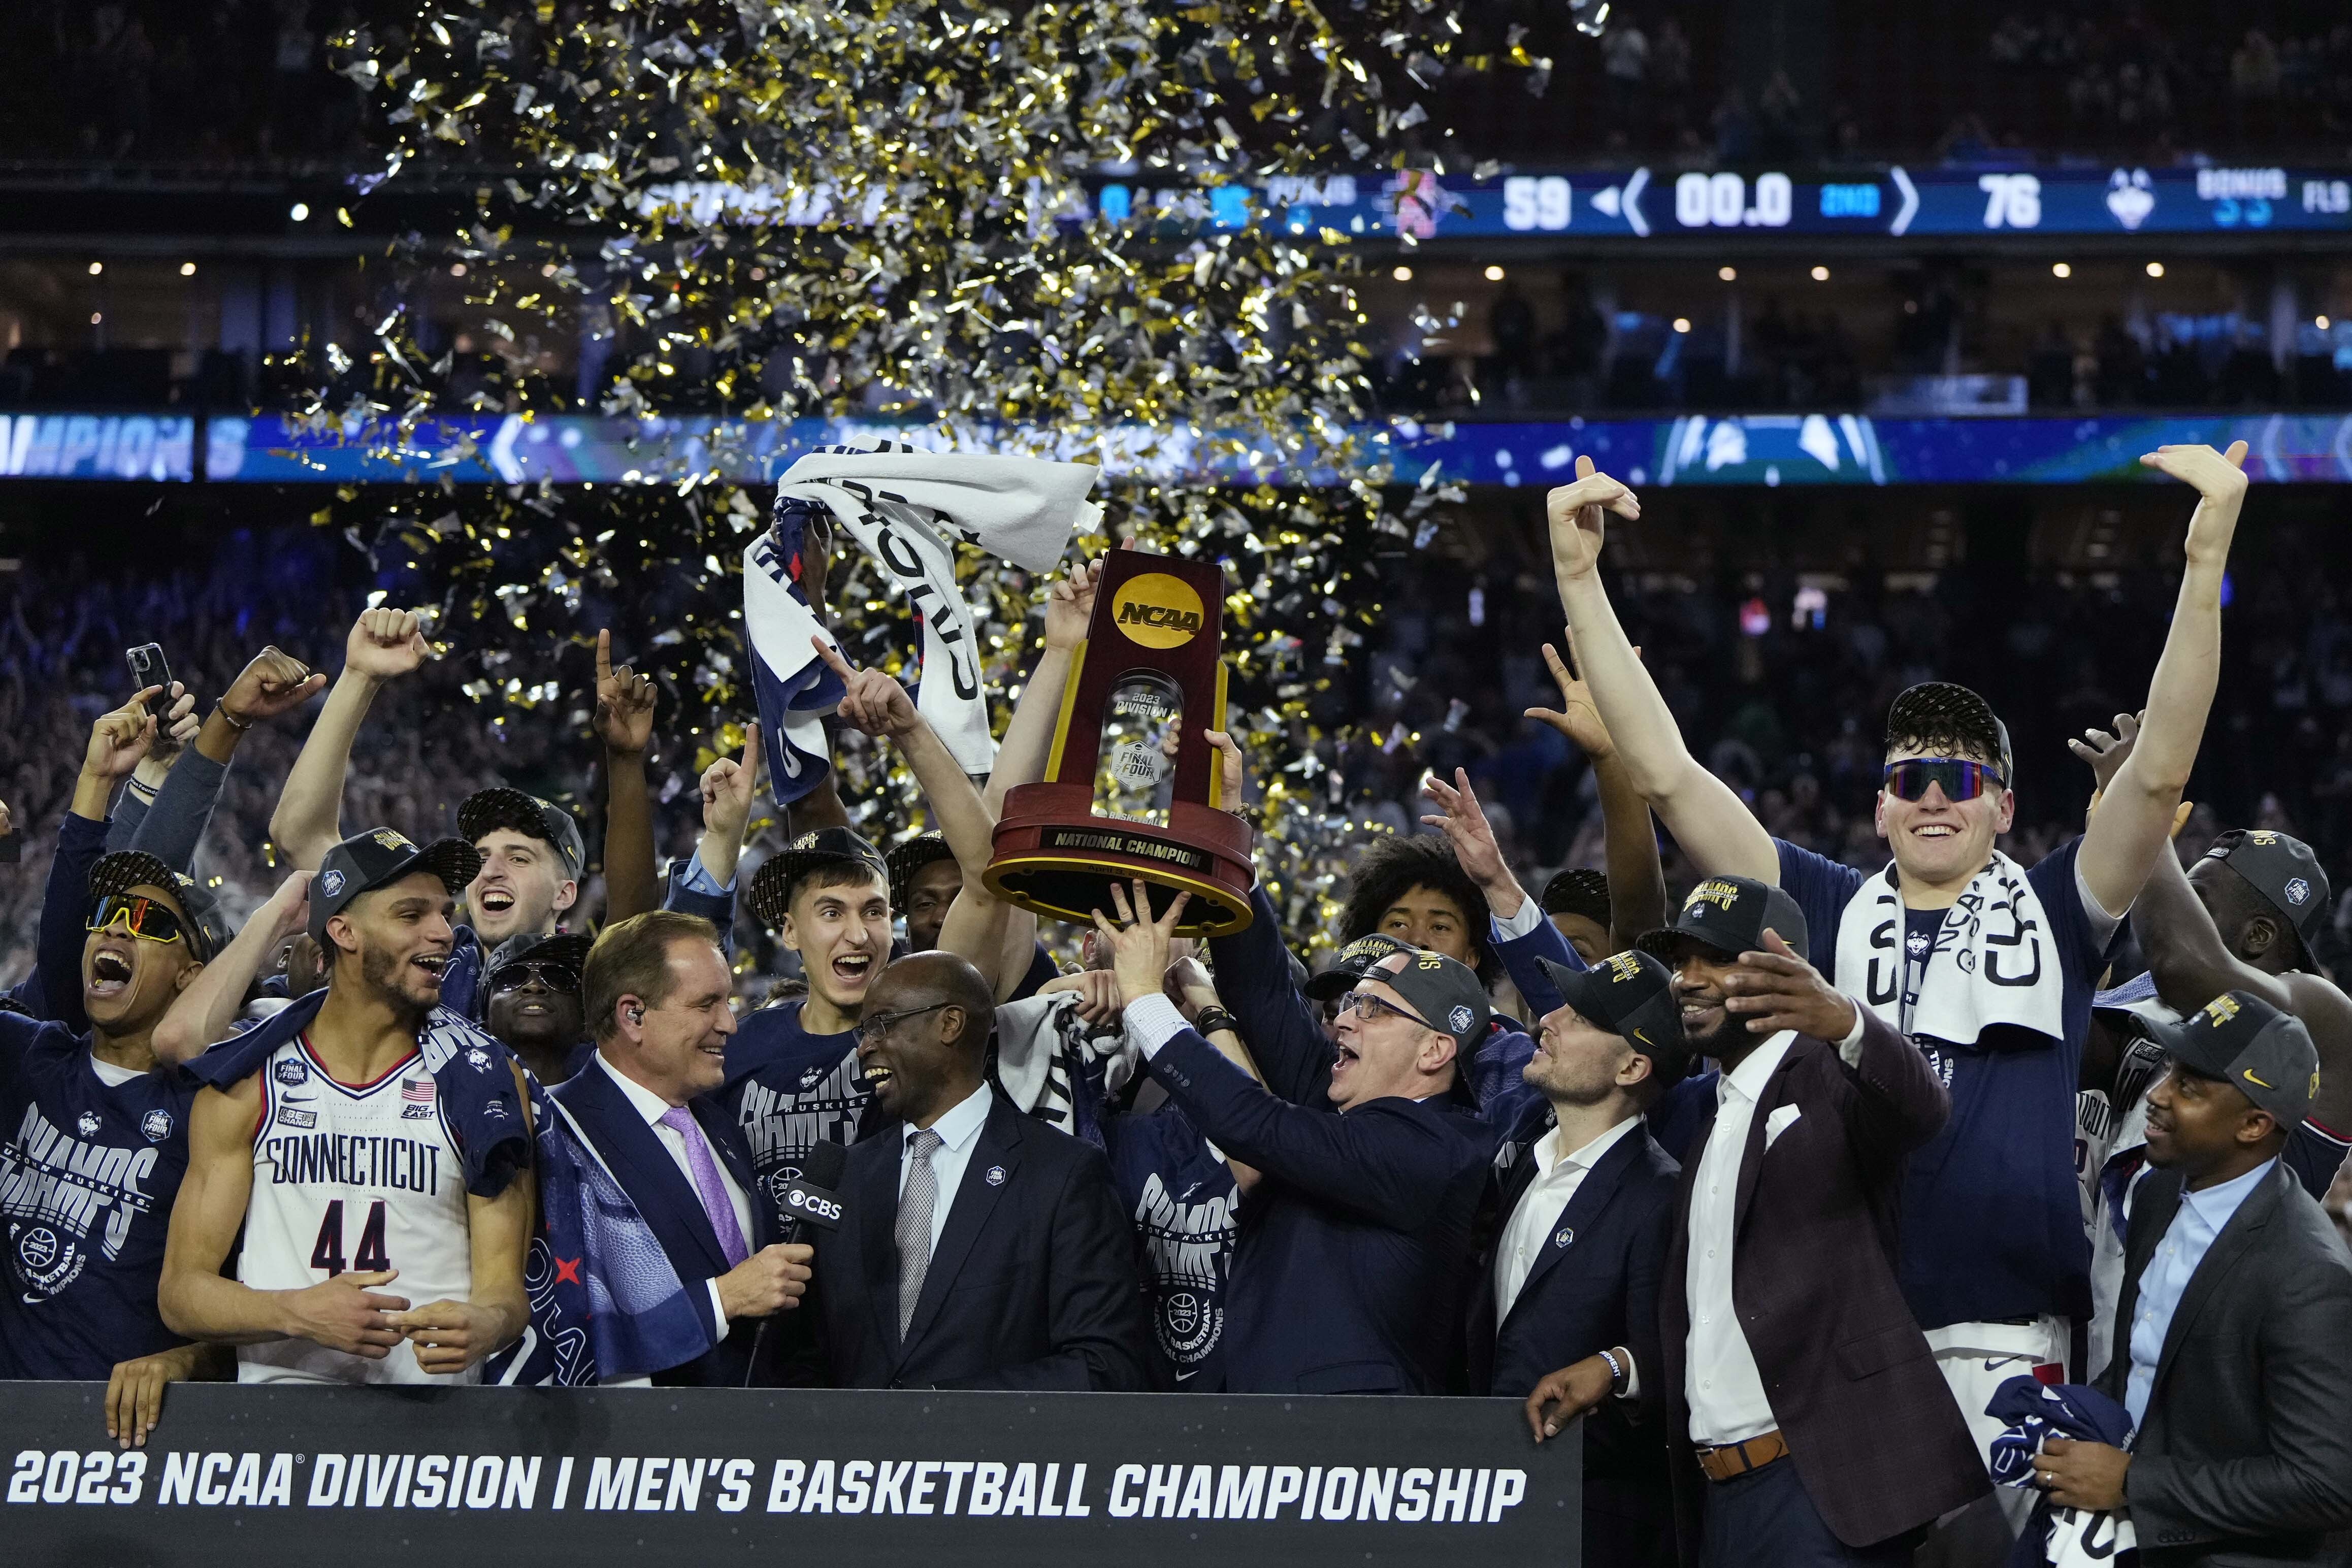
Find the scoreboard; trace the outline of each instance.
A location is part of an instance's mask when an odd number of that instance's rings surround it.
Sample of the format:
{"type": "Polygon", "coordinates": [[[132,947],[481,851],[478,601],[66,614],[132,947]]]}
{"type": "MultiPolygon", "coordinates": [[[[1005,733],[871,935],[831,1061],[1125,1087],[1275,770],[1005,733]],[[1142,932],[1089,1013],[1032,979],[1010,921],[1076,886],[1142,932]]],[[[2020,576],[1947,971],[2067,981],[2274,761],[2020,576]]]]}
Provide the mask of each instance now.
{"type": "Polygon", "coordinates": [[[1814,237],[1949,237],[2035,234],[2053,236],[2221,235],[2277,231],[2352,234],[2352,169],[2026,166],[1908,168],[1897,165],[1825,171],[1663,169],[1643,166],[1456,178],[1426,171],[1273,177],[1225,184],[1159,185],[1106,175],[1087,186],[1093,216],[1211,230],[1271,223],[1306,237],[1510,238],[1551,236],[1641,242],[1677,237],[1726,237],[1726,231],[1814,237]]]}

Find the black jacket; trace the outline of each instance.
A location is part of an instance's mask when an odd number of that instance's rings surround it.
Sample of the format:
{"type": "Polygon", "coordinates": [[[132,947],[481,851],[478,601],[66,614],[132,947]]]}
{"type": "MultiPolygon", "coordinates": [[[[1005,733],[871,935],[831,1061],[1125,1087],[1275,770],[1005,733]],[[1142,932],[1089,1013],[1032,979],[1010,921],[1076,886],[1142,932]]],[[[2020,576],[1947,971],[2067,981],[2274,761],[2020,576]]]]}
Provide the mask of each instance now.
{"type": "Polygon", "coordinates": [[[896,1122],[850,1147],[843,1194],[849,1211],[839,1229],[817,1237],[813,1290],[830,1382],[839,1387],[931,1387],[1138,1391],[1149,1388],[1147,1310],[1136,1267],[1134,1237],[1101,1150],[1021,1114],[1001,1093],[994,1098],[951,1204],[903,1343],[898,1323],[899,1262],[895,1235],[904,1139],[896,1122]]]}
{"type": "MultiPolygon", "coordinates": [[[[2181,1564],[2335,1563],[2352,1558],[2352,1256],[2322,1209],[2282,1163],[2245,1199],[2191,1275],[2168,1326],[2125,1484],[2128,1504],[2146,1568],[2178,1568],[2181,1564]]],[[[2129,1342],[2141,1276],[2180,1206],[2180,1176],[2159,1170],[2145,1179],[2135,1194],[2128,1231],[2125,1285],[2117,1303],[2113,1357],[2098,1385],[2121,1402],[2131,1367],[2129,1342]]]]}

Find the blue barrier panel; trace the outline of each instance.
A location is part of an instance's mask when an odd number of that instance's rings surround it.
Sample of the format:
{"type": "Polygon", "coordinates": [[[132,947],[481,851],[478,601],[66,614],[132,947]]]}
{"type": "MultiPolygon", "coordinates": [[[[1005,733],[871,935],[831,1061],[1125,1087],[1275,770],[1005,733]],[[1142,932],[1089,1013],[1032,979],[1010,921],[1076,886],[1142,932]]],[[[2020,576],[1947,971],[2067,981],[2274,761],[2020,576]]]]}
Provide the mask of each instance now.
{"type": "Polygon", "coordinates": [[[375,1568],[596,1563],[695,1564],[758,1552],[837,1563],[952,1562],[967,1565],[1264,1564],[1286,1568],[1392,1563],[1576,1567],[1580,1559],[1580,1429],[1536,1447],[1515,1401],[1411,1398],[654,1389],[364,1388],[174,1384],[146,1450],[121,1450],[104,1437],[101,1384],[0,1384],[0,1527],[10,1563],[122,1568],[353,1560],[375,1568]]]}

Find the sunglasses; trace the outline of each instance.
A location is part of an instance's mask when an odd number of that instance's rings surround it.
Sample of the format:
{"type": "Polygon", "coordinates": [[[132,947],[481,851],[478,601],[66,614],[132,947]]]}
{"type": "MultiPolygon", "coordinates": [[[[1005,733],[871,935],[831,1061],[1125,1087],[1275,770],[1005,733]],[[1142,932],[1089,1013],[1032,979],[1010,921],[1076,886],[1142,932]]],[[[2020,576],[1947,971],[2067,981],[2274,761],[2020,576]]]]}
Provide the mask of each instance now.
{"type": "Polygon", "coordinates": [[[943,1002],[919,1008],[897,1013],[878,1014],[861,1019],[856,1032],[861,1041],[877,1037],[906,1020],[957,1005],[951,1002],[943,1002]]]}
{"type": "Polygon", "coordinates": [[[1406,1018],[1425,1028],[1437,1030],[1438,1026],[1410,1011],[1366,991],[1358,990],[1348,993],[1339,1000],[1336,1016],[1351,1013],[1367,1021],[1387,1015],[1406,1018]]]}
{"type": "Polygon", "coordinates": [[[1882,780],[1885,790],[1908,803],[1922,800],[1931,785],[1940,785],[1946,799],[1956,803],[2007,787],[2000,771],[1990,764],[1966,759],[1946,758],[1917,758],[1885,764],[1882,780]]]}
{"type": "Polygon", "coordinates": [[[567,967],[546,961],[522,960],[503,966],[492,979],[491,988],[493,994],[518,989],[535,978],[544,988],[558,992],[578,991],[581,983],[578,975],[567,967]]]}
{"type": "Polygon", "coordinates": [[[119,922],[129,934],[137,939],[163,943],[182,940],[185,929],[180,917],[160,900],[139,895],[121,894],[105,896],[97,902],[85,926],[91,932],[104,931],[119,922]]]}

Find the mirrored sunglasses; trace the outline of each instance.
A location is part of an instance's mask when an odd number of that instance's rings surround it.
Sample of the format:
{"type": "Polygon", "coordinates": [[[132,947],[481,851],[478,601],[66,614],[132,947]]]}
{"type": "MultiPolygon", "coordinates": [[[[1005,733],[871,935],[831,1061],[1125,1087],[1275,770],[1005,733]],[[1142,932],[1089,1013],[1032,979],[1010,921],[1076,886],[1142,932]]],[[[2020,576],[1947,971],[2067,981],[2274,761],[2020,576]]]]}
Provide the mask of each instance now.
{"type": "Polygon", "coordinates": [[[1939,785],[1947,800],[1958,803],[2006,786],[2001,775],[1993,766],[1972,760],[1950,758],[1918,758],[1885,764],[1882,784],[1886,791],[1909,803],[1923,799],[1931,785],[1939,785]]]}
{"type": "Polygon", "coordinates": [[[103,931],[119,923],[134,938],[161,943],[182,940],[184,929],[180,916],[160,900],[139,895],[117,894],[99,899],[85,926],[91,932],[103,931]]]}

